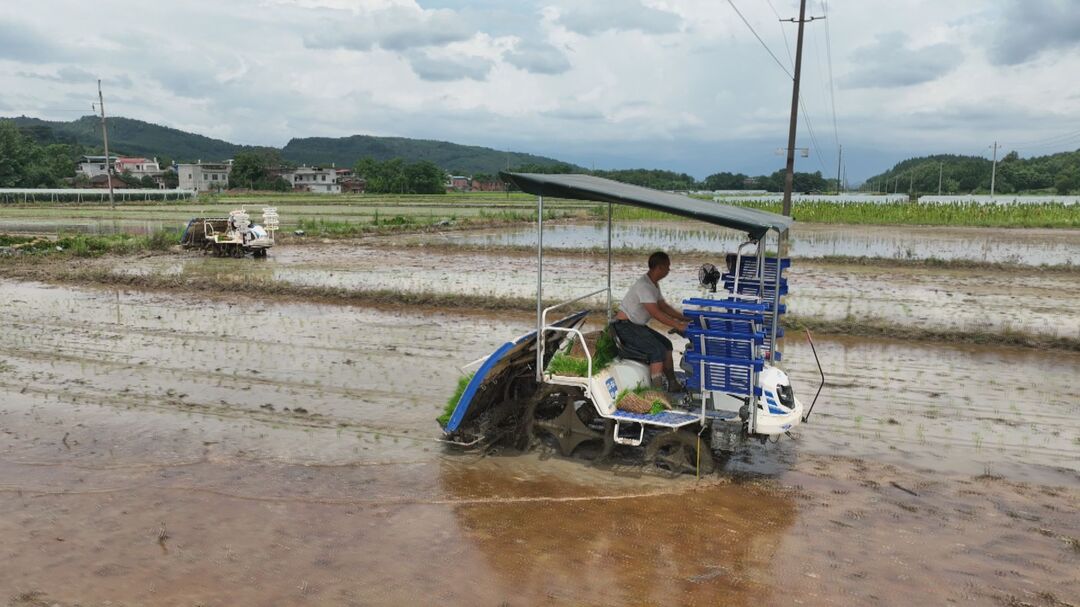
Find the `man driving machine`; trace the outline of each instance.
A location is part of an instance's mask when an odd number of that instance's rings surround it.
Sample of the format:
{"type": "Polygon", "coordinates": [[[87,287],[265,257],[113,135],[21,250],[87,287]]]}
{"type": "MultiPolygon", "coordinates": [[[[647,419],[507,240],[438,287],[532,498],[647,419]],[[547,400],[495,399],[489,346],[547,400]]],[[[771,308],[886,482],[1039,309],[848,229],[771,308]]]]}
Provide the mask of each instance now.
{"type": "Polygon", "coordinates": [[[641,276],[629,289],[621,302],[612,327],[621,344],[623,357],[646,361],[649,365],[652,387],[671,392],[680,392],[684,388],[678,382],[674,372],[671,340],[648,326],[649,319],[653,319],[682,333],[688,327],[689,319],[665,301],[659,287],[659,282],[670,273],[670,258],[666,253],[658,251],[648,257],[648,272],[641,276]]]}

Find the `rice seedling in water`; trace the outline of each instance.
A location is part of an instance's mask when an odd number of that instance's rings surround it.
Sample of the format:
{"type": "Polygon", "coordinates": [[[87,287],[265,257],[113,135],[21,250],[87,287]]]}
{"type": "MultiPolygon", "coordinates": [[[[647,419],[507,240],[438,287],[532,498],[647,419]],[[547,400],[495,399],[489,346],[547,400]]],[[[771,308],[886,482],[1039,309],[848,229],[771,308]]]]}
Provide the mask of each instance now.
{"type": "MultiPolygon", "coordinates": [[[[1021,204],[985,204],[969,202],[947,204],[908,202],[884,203],[854,202],[796,201],[793,208],[793,216],[799,222],[869,225],[940,225],[986,227],[1080,228],[1080,205],[1068,205],[1061,203],[1021,204]]],[[[613,218],[622,220],[651,219],[681,220],[667,213],[620,205],[613,208],[613,218]]],[[[747,200],[725,200],[723,204],[753,208],[779,213],[783,204],[779,202],[747,200]]],[[[607,205],[592,207],[589,212],[594,217],[606,217],[607,205]]]]}
{"type": "Polygon", "coordinates": [[[448,398],[443,412],[437,419],[439,425],[445,427],[449,421],[461,397],[475,373],[470,373],[459,378],[457,386],[453,394],[448,398]]]}

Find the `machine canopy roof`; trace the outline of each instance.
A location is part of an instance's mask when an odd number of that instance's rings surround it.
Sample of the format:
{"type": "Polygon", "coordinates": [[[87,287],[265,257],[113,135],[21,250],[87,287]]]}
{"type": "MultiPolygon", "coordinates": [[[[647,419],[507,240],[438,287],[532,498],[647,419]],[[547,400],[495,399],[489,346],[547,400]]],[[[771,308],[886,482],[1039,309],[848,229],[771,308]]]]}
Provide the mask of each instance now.
{"type": "Polygon", "coordinates": [[[501,172],[502,178],[528,193],[543,196],[624,204],[661,211],[747,232],[753,239],[762,239],[770,228],[784,233],[794,222],[792,218],[765,211],[722,204],[587,175],[573,174],[542,174],[501,172]]]}

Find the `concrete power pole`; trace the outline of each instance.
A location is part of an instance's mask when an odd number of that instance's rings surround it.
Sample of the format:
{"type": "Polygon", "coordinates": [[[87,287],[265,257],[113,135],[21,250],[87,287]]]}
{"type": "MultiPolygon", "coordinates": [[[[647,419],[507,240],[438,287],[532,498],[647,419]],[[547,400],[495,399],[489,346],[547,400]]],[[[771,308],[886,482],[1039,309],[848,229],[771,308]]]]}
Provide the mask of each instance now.
{"type": "Polygon", "coordinates": [[[109,194],[110,207],[115,208],[113,185],[111,176],[112,172],[112,165],[109,154],[106,121],[101,84],[101,79],[98,80],[99,98],[99,105],[101,116],[106,171],[109,194]]]}
{"type": "MultiPolygon", "coordinates": [[[[793,187],[795,147],[797,124],[803,42],[804,24],[808,21],[805,16],[806,8],[806,0],[800,0],[800,11],[798,21],[797,46],[795,59],[788,143],[787,147],[785,181],[782,211],[785,216],[791,216],[791,199],[793,187]]],[[[810,21],[815,19],[811,17],[810,21]]]]}
{"type": "Polygon", "coordinates": [[[837,195],[841,194],[841,177],[842,155],[842,145],[838,145],[838,157],[837,180],[837,195]]]}
{"type": "Polygon", "coordinates": [[[939,177],[938,192],[938,196],[941,196],[942,192],[942,184],[943,166],[943,162],[939,162],[939,177]]]}
{"type": "Polygon", "coordinates": [[[992,175],[990,195],[993,200],[995,192],[996,170],[997,157],[998,143],[995,141],[993,145],[993,156],[992,175]]]}

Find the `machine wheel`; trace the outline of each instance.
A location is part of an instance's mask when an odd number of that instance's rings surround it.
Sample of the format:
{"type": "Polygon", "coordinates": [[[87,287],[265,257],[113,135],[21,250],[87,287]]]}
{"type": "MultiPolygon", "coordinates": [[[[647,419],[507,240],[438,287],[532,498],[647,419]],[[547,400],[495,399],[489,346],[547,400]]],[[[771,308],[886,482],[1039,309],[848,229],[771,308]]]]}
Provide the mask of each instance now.
{"type": "Polygon", "coordinates": [[[244,257],[245,253],[241,245],[235,244],[232,247],[232,256],[239,259],[244,257]]]}
{"type": "Polygon", "coordinates": [[[698,473],[705,475],[710,474],[715,471],[715,464],[708,443],[704,437],[700,440],[700,463],[698,455],[699,438],[694,432],[683,429],[679,429],[663,433],[654,438],[649,444],[646,450],[646,460],[658,468],[677,474],[687,473],[691,474],[698,473]]]}
{"type": "Polygon", "coordinates": [[[579,408],[575,408],[575,402],[585,399],[581,388],[547,385],[536,393],[527,404],[522,420],[519,446],[525,449],[537,440],[542,440],[549,437],[555,441],[560,455],[571,456],[577,447],[587,441],[604,439],[603,433],[590,428],[587,423],[591,420],[592,406],[586,403],[579,408]]]}

